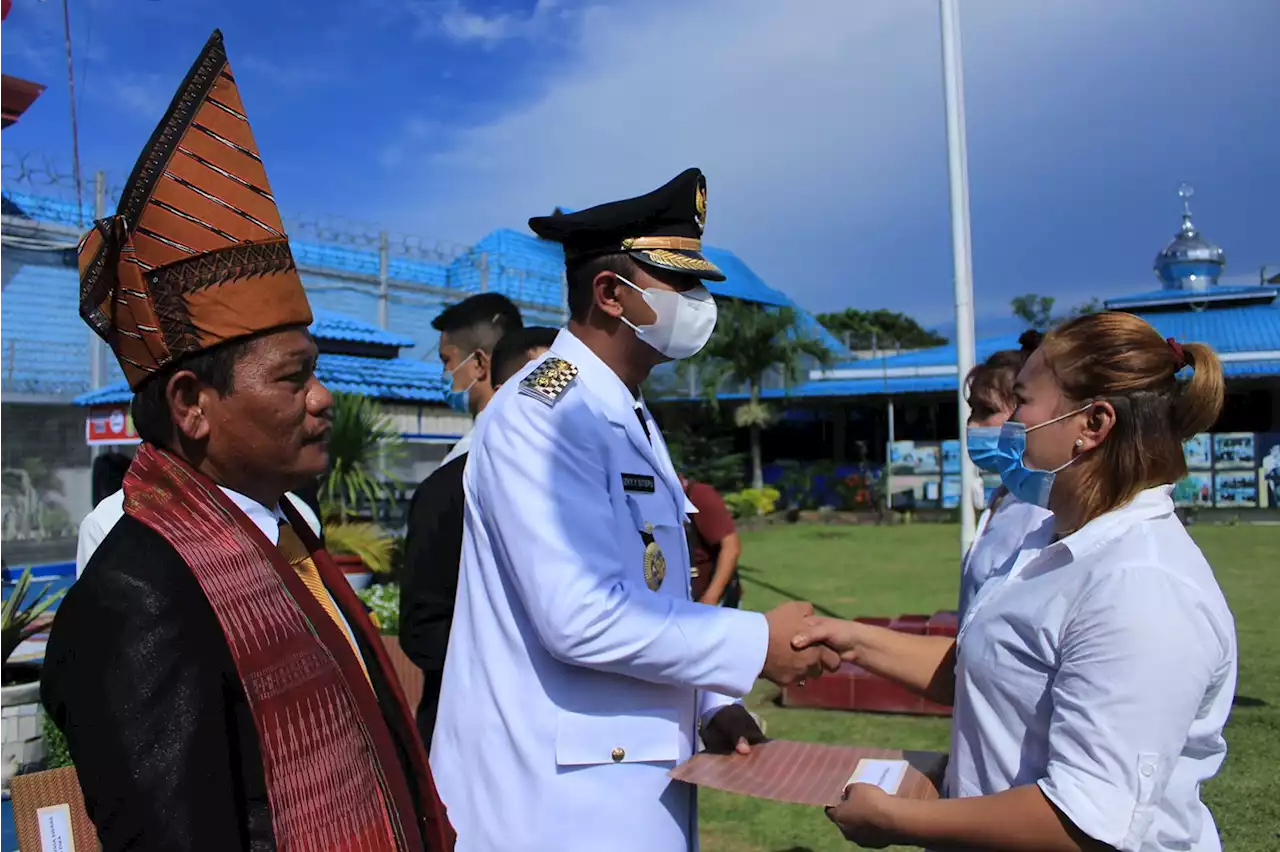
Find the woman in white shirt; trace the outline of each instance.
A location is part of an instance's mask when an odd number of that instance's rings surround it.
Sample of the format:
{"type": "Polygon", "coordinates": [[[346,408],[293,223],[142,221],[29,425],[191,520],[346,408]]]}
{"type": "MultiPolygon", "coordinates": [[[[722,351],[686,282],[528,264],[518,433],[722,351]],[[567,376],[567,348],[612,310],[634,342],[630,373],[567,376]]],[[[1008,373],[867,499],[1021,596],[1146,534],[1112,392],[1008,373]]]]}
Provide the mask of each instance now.
{"type": "MultiPolygon", "coordinates": [[[[978,592],[987,581],[1007,573],[1025,537],[1052,517],[1048,509],[1018,500],[1001,487],[987,506],[980,479],[976,484],[975,504],[981,512],[974,541],[962,560],[958,612],[962,622],[978,592]]],[[[967,447],[971,460],[987,473],[996,473],[997,445],[1002,425],[1009,419],[1017,405],[1014,386],[1019,372],[1042,339],[1040,332],[1029,330],[1019,338],[1020,349],[997,351],[969,372],[965,385],[971,412],[967,426],[967,447]]]]}
{"type": "Polygon", "coordinates": [[[1018,376],[1018,407],[999,440],[1002,481],[1017,498],[1052,509],[1054,522],[1029,535],[1007,578],[980,590],[956,640],[908,635],[835,619],[815,619],[796,646],[825,642],[862,667],[935,697],[955,697],[952,740],[944,800],[928,802],[891,797],[873,785],[851,785],[844,802],[828,811],[848,838],[866,846],[907,845],[1037,852],[1089,849],[1218,851],[1222,847],[1212,816],[1198,796],[1201,783],[1217,774],[1227,751],[1222,732],[1231,707],[1238,668],[1234,621],[1208,563],[1173,513],[1172,484],[1187,474],[1181,441],[1212,426],[1222,407],[1224,388],[1220,362],[1208,346],[1162,339],[1143,319],[1119,312],[1080,317],[1049,333],[1018,376]]]}

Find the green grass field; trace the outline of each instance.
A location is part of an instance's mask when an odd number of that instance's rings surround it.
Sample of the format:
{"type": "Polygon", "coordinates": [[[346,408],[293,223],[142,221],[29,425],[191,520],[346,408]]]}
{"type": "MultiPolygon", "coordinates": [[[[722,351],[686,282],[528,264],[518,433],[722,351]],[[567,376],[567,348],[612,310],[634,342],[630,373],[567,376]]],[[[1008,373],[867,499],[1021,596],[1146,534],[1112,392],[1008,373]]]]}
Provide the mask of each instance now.
{"type": "MultiPolygon", "coordinates": [[[[1227,732],[1229,754],[1223,771],[1203,790],[1229,852],[1272,852],[1280,847],[1280,634],[1280,527],[1193,527],[1194,535],[1216,572],[1236,616],[1241,662],[1236,704],[1227,732]]],[[[890,527],[787,526],[744,534],[744,607],[763,611],[787,599],[811,600],[820,611],[845,617],[929,612],[954,608],[958,583],[958,529],[954,526],[916,524],[890,527]]],[[[700,792],[700,821],[703,852],[800,852],[851,849],[820,810],[761,801],[707,790],[700,792]]],[[[781,708],[773,702],[779,690],[762,680],[747,701],[752,710],[765,716],[771,737],[874,746],[946,750],[950,720],[781,708]]]]}

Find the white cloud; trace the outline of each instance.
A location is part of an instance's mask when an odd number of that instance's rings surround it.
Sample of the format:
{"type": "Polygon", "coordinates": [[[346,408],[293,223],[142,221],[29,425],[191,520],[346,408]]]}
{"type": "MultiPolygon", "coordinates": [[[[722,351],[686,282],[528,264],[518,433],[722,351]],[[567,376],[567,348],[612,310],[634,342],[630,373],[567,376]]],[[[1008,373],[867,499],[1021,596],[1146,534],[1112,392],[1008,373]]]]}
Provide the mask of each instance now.
{"type": "Polygon", "coordinates": [[[414,117],[405,121],[400,132],[382,148],[379,154],[379,164],[387,169],[401,169],[411,164],[411,159],[414,155],[414,151],[421,148],[427,140],[444,133],[444,127],[421,117],[414,117]]]}
{"type": "Polygon", "coordinates": [[[562,204],[578,207],[655,187],[688,165],[699,164],[708,172],[711,193],[711,237],[722,242],[730,231],[758,227],[777,214],[759,209],[751,200],[763,196],[785,206],[796,231],[814,226],[806,214],[822,215],[821,204],[833,195],[883,189],[899,182],[888,166],[900,157],[935,153],[939,135],[936,52],[903,44],[920,10],[882,3],[810,2],[808,14],[797,16],[792,4],[737,0],[731,4],[705,2],[590,9],[582,17],[576,54],[560,74],[547,82],[544,95],[485,125],[460,132],[449,149],[429,158],[426,178],[443,181],[432,192],[457,193],[439,219],[482,229],[493,222],[498,205],[507,224],[562,204]],[[904,61],[894,75],[885,75],[868,49],[889,42],[900,44],[920,61],[904,61]],[[476,185],[502,188],[501,196],[474,192],[476,185]]]}
{"type": "Polygon", "coordinates": [[[122,112],[144,123],[158,124],[175,93],[175,84],[169,76],[160,74],[116,74],[108,87],[98,87],[95,96],[120,108],[122,112]]]}
{"type": "Polygon", "coordinates": [[[418,36],[442,35],[454,41],[465,43],[476,43],[484,47],[491,47],[501,42],[514,39],[532,39],[543,35],[549,26],[570,13],[556,0],[537,0],[532,12],[526,15],[504,12],[488,15],[470,8],[461,0],[434,0],[412,4],[409,8],[418,21],[418,36]]]}
{"type": "MultiPolygon", "coordinates": [[[[887,306],[911,311],[925,322],[938,322],[951,313],[951,260],[937,0],[643,0],[627,7],[595,6],[575,10],[575,43],[556,72],[540,81],[540,93],[477,128],[435,127],[431,136],[398,133],[396,199],[383,199],[378,217],[458,242],[474,240],[497,225],[523,228],[525,219],[563,205],[576,209],[655,188],[690,164],[704,168],[710,187],[708,241],[734,249],[768,281],[815,309],[887,306]]],[[[1174,158],[1179,151],[1143,148],[1164,135],[1156,121],[1169,118],[1168,92],[1186,79],[1175,65],[1157,66],[1173,33],[1195,31],[1204,9],[1189,0],[1171,1],[1159,14],[1145,4],[1087,0],[1024,3],[1011,0],[967,0],[962,5],[978,274],[1001,257],[990,247],[1021,238],[982,231],[995,220],[985,205],[1004,204],[1028,231],[1054,205],[1106,221],[1105,192],[1151,193],[1150,175],[1113,174],[1106,158],[1174,158]],[[1129,113],[1146,126],[1140,137],[1123,138],[1129,113]],[[1052,181],[1060,199],[1035,192],[1037,181],[1052,181]]],[[[453,37],[486,45],[527,31],[500,16],[458,24],[453,37]]],[[[1151,212],[1161,236],[1176,224],[1176,206],[1151,212]]],[[[1147,274],[1143,264],[1160,246],[1142,244],[1131,281],[1147,274]]],[[[1014,292],[1051,288],[1010,278],[1014,292]]],[[[993,293],[981,307],[996,309],[1008,296],[993,293]]],[[[1184,160],[1199,156],[1183,138],[1184,160]]],[[[1181,174],[1156,177],[1175,186],[1181,174]]]]}
{"type": "Polygon", "coordinates": [[[295,91],[319,86],[333,81],[339,78],[339,68],[313,61],[304,61],[284,63],[265,57],[251,53],[235,59],[232,68],[239,74],[247,71],[253,76],[262,78],[275,88],[295,91]]]}

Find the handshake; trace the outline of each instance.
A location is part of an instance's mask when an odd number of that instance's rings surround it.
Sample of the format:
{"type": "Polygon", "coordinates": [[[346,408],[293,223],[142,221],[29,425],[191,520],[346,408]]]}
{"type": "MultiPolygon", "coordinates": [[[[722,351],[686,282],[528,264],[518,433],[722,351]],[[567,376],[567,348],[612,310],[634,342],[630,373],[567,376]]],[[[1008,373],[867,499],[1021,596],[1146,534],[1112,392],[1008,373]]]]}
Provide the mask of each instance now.
{"type": "Polygon", "coordinates": [[[761,676],[781,686],[837,670],[843,660],[850,657],[839,628],[840,620],[815,618],[812,603],[787,602],[766,613],[769,630],[768,648],[761,676]]]}

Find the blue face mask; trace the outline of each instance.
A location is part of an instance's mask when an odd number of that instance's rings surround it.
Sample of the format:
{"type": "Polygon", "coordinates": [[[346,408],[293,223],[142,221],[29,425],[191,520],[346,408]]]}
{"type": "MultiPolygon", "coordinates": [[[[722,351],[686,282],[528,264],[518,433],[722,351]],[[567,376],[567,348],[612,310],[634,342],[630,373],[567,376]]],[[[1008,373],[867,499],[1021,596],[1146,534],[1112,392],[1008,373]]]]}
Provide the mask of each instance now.
{"type": "Polygon", "coordinates": [[[998,450],[998,442],[1001,432],[1001,427],[996,426],[992,427],[970,426],[967,430],[967,451],[972,462],[980,469],[989,473],[999,473],[1001,465],[998,450]]]}
{"type": "Polygon", "coordinates": [[[464,414],[470,414],[469,391],[476,381],[474,378],[464,389],[453,389],[452,385],[455,374],[466,364],[474,358],[474,352],[452,369],[446,372],[450,379],[450,388],[445,391],[447,403],[452,410],[464,414]]]}
{"type": "Polygon", "coordinates": [[[1060,421],[1089,409],[1094,404],[1091,402],[1080,408],[1031,427],[1010,420],[1001,427],[995,452],[991,457],[997,468],[991,471],[999,474],[1003,485],[1017,500],[1044,508],[1048,508],[1051,492],[1057,473],[1076,461],[1080,456],[1075,456],[1054,470],[1040,470],[1027,467],[1023,460],[1026,448],[1026,436],[1028,432],[1060,421]]]}

